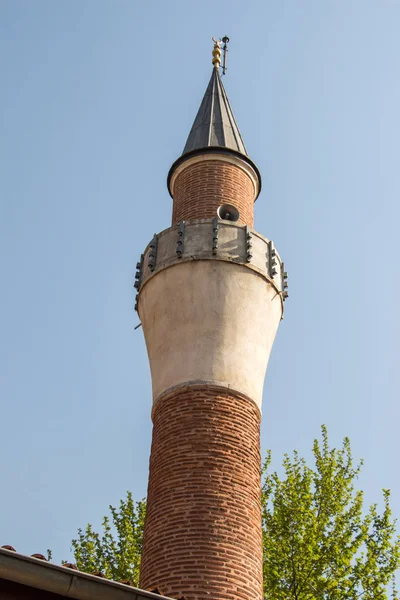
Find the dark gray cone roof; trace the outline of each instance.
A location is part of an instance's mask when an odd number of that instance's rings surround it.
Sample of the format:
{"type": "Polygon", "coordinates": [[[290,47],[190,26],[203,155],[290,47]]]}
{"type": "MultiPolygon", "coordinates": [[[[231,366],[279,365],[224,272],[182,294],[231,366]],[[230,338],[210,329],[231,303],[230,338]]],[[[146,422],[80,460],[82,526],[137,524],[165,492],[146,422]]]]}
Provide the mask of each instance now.
{"type": "Polygon", "coordinates": [[[261,175],[255,163],[250,159],[234,117],[225,91],[218,68],[214,68],[210,80],[182,154],[173,164],[169,171],[167,179],[168,189],[172,197],[170,185],[173,174],[176,168],[192,156],[199,154],[210,153],[233,154],[248,163],[255,171],[259,182],[258,195],[261,189],[261,175]]]}
{"type": "Polygon", "coordinates": [[[229,149],[247,156],[247,152],[243,141],[234,117],[220,76],[219,69],[214,68],[206,91],[184,148],[182,156],[190,152],[210,147],[219,147],[229,149]]]}

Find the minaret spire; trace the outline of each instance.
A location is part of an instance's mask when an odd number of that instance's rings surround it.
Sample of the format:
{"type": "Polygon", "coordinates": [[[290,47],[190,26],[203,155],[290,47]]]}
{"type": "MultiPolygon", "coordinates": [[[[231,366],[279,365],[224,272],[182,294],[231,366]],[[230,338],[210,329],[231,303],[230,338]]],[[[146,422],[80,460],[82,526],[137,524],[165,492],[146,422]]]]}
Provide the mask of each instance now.
{"type": "Polygon", "coordinates": [[[226,148],[243,155],[248,156],[247,151],[230,105],[219,71],[219,64],[217,61],[214,65],[210,80],[184,148],[183,155],[193,151],[210,147],[226,148]]]}
{"type": "Polygon", "coordinates": [[[212,53],[212,59],[213,69],[209,83],[189,135],[183,151],[183,155],[201,149],[214,147],[226,148],[244,155],[248,156],[247,151],[234,116],[220,76],[221,58],[221,44],[224,40],[224,58],[223,69],[225,69],[225,62],[226,46],[229,39],[226,35],[221,41],[213,37],[214,45],[212,53]]]}
{"type": "MultiPolygon", "coordinates": [[[[254,173],[254,177],[256,181],[256,199],[261,191],[261,175],[256,165],[249,156],[234,115],[220,75],[221,59],[221,45],[223,41],[225,47],[229,39],[226,35],[221,42],[213,37],[214,44],[212,61],[213,67],[210,79],[185,145],[181,156],[173,163],[168,176],[168,187],[172,196],[171,182],[175,172],[184,161],[191,159],[194,155],[211,154],[224,154],[229,156],[236,157],[245,162],[254,173]]],[[[225,58],[222,69],[225,64],[225,58]]]]}

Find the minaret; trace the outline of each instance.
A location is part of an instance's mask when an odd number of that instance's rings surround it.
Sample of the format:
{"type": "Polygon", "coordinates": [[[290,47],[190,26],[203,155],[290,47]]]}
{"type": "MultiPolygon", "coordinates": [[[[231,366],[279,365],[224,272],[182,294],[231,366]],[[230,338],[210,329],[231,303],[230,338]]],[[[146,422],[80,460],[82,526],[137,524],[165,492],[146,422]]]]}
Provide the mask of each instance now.
{"type": "Polygon", "coordinates": [[[261,189],[261,174],[248,155],[220,77],[220,42],[214,45],[212,75],[182,155],[171,167],[168,178],[168,188],[173,200],[172,226],[153,237],[137,266],[136,285],[138,293],[136,306],[142,323],[151,367],[153,398],[153,431],[140,586],[148,590],[158,589],[163,595],[190,600],[262,600],[262,539],[260,493],[260,427],[263,384],[270,352],[283,311],[283,303],[286,296],[286,274],[274,245],[253,229],[254,203],[261,189]]]}

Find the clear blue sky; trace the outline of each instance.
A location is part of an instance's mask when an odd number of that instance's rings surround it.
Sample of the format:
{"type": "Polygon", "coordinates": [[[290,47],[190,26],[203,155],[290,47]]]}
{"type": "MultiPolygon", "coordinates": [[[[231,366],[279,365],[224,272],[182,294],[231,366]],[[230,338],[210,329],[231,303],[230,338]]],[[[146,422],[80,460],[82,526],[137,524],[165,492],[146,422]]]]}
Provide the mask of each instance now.
{"type": "Polygon", "coordinates": [[[1,400],[0,443],[1,461],[0,544],[11,544],[24,554],[52,549],[57,562],[70,557],[70,539],[90,520],[97,526],[109,503],[117,503],[129,488],[138,499],[146,494],[150,440],[150,376],[142,330],[135,331],[133,280],[137,258],[153,234],[169,226],[172,208],[165,181],[169,167],[181,152],[211,73],[211,36],[230,35],[228,73],[224,82],[248,151],[263,173],[263,191],[256,204],[256,229],[274,241],[290,272],[290,300],[273,349],[265,386],[262,431],[263,451],[271,447],[277,467],[284,452],[296,448],[307,457],[323,422],[336,446],[348,434],[356,457],[366,459],[360,483],[368,503],[379,499],[382,486],[392,488],[394,513],[400,517],[399,446],[399,292],[398,241],[399,220],[400,4],[395,0],[223,0],[219,2],[107,0],[0,0],[0,249],[1,273],[0,352],[1,400]]]}

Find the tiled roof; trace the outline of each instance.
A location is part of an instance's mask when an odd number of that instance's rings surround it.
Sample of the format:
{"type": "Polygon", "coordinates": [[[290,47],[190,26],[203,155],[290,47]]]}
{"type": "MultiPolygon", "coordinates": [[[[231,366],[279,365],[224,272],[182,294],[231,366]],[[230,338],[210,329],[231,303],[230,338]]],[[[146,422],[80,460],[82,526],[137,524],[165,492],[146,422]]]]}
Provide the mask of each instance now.
{"type": "Polygon", "coordinates": [[[49,562],[43,554],[36,553],[28,556],[17,553],[14,547],[7,545],[0,547],[0,578],[79,600],[94,600],[100,598],[104,600],[169,600],[157,590],[147,591],[133,587],[129,581],[116,582],[107,579],[103,573],[99,572],[90,574],[79,571],[76,565],[71,563],[66,563],[60,566],[49,562]]]}

